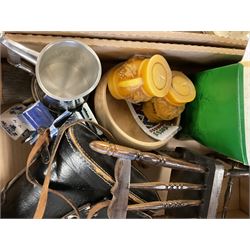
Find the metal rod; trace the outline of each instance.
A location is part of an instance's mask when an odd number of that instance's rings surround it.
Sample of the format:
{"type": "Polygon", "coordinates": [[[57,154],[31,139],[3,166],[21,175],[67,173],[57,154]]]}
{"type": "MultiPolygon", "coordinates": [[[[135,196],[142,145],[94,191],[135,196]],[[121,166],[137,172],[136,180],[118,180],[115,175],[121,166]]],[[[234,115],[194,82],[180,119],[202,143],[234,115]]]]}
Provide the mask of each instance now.
{"type": "Polygon", "coordinates": [[[249,169],[245,170],[246,169],[242,170],[236,169],[230,169],[232,170],[228,170],[225,174],[225,176],[238,177],[244,177],[244,176],[248,177],[249,175],[249,169]]]}
{"type": "MultiPolygon", "coordinates": [[[[223,205],[222,218],[226,218],[228,210],[229,204],[231,197],[232,193],[232,189],[234,180],[233,175],[230,173],[233,173],[235,170],[235,168],[237,164],[232,164],[232,165],[231,169],[226,172],[229,173],[229,177],[227,186],[224,196],[224,201],[223,205]]],[[[226,176],[225,173],[224,175],[226,176]]]]}
{"type": "Polygon", "coordinates": [[[229,178],[227,188],[225,192],[224,198],[223,209],[222,214],[222,218],[226,218],[229,206],[229,204],[231,197],[232,193],[232,189],[234,181],[233,177],[231,176],[229,176],[229,178]]]}
{"type": "Polygon", "coordinates": [[[145,183],[131,183],[129,187],[129,188],[149,190],[155,190],[159,191],[164,190],[174,191],[183,190],[202,190],[206,189],[204,185],[187,183],[173,183],[155,182],[147,182],[145,183]]]}

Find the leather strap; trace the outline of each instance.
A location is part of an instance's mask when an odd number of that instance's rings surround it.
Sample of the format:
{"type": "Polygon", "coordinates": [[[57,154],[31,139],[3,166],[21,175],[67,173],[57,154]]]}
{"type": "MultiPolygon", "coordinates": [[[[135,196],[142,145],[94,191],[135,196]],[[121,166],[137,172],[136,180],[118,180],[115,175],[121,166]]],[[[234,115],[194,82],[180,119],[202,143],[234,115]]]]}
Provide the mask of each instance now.
{"type": "Polygon", "coordinates": [[[100,202],[96,204],[90,209],[88,214],[87,219],[89,219],[93,218],[96,213],[102,209],[109,206],[111,201],[110,200],[106,200],[101,202],[100,202]]]}
{"type": "Polygon", "coordinates": [[[26,167],[26,177],[28,181],[35,185],[42,187],[40,196],[36,210],[33,218],[39,219],[44,217],[43,216],[46,208],[48,196],[48,192],[51,192],[60,197],[72,207],[76,214],[79,219],[80,215],[77,207],[70,200],[60,193],[56,191],[49,188],[49,184],[50,182],[53,163],[60,143],[63,136],[66,130],[72,126],[79,124],[90,123],[99,128],[103,132],[105,136],[113,140],[115,140],[111,133],[107,130],[98,124],[94,122],[83,119],[78,120],[70,122],[63,125],[59,130],[51,151],[51,155],[49,161],[46,175],[42,186],[39,184],[37,180],[33,180],[29,174],[29,169],[31,166],[37,155],[45,145],[47,148],[49,144],[49,129],[45,130],[39,137],[31,151],[28,157],[26,167]]]}
{"type": "Polygon", "coordinates": [[[36,157],[37,155],[41,150],[44,145],[49,145],[49,129],[47,129],[45,130],[40,132],[40,134],[35,144],[31,150],[31,151],[27,159],[26,166],[30,166],[32,162],[36,157]]]}

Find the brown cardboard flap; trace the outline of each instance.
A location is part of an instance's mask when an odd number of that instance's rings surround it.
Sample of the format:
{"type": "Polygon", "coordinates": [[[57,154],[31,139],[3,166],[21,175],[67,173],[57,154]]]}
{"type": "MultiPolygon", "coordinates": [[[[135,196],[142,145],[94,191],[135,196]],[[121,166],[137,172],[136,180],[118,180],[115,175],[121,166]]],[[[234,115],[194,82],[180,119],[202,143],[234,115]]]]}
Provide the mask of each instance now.
{"type": "MultiPolygon", "coordinates": [[[[1,63],[0,68],[0,105],[1,107],[3,96],[3,91],[2,76],[2,58],[0,57],[1,62],[0,60],[1,63]]],[[[1,48],[0,46],[0,50],[1,52],[1,48]]]]}
{"type": "Polygon", "coordinates": [[[64,36],[96,38],[100,38],[121,40],[142,41],[156,42],[167,43],[176,43],[185,44],[202,45],[218,47],[223,47],[245,49],[247,42],[246,40],[236,39],[223,37],[210,33],[185,32],[180,32],[158,31],[73,31],[69,32],[61,31],[47,31],[41,32],[33,31],[31,32],[23,32],[26,34],[40,34],[47,35],[64,36]]]}
{"type": "MultiPolygon", "coordinates": [[[[225,218],[230,219],[236,219],[234,218],[241,219],[245,219],[249,218],[249,215],[245,213],[241,210],[229,210],[227,213],[227,217],[225,218]]],[[[217,216],[217,218],[220,218],[218,219],[222,218],[222,213],[218,213],[217,216]]]]}
{"type": "MultiPolygon", "coordinates": [[[[79,38],[74,37],[74,39],[78,40],[88,45],[94,49],[102,61],[103,60],[112,60],[114,61],[125,60],[135,55],[141,55],[150,56],[157,53],[164,56],[170,64],[170,66],[174,65],[177,70],[188,69],[185,71],[190,72],[200,70],[206,68],[220,66],[237,62],[241,60],[245,50],[226,48],[219,48],[213,47],[192,45],[172,44],[165,43],[145,42],[114,40],[90,38],[79,38]]],[[[30,35],[8,33],[6,37],[34,49],[39,51],[47,44],[63,38],[60,36],[30,35]]]]}

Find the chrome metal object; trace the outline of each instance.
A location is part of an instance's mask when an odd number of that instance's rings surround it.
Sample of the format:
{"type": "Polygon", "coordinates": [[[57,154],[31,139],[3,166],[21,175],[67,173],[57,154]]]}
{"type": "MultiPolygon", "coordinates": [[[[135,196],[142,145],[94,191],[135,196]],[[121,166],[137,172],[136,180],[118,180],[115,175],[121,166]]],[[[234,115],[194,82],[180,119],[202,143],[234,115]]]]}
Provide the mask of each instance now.
{"type": "Polygon", "coordinates": [[[209,203],[207,215],[207,218],[216,218],[219,199],[222,187],[222,184],[224,176],[224,166],[217,162],[216,163],[214,172],[214,176],[212,186],[209,203]]]}
{"type": "Polygon", "coordinates": [[[40,53],[24,46],[9,39],[5,38],[4,33],[0,33],[0,43],[1,43],[10,50],[17,54],[23,59],[35,65],[35,73],[38,84],[44,93],[53,98],[60,101],[70,101],[79,99],[87,95],[96,88],[101,76],[101,64],[99,59],[95,52],[88,46],[76,40],[66,39],[59,40],[49,44],[42,49],[40,53]]]}

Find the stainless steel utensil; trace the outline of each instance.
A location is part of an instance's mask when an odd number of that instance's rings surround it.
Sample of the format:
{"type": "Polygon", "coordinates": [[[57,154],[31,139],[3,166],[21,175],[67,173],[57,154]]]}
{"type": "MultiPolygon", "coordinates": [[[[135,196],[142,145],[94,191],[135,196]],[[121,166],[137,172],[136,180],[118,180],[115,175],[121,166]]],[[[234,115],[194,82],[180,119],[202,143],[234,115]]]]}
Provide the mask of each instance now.
{"type": "MultiPolygon", "coordinates": [[[[44,93],[53,98],[60,101],[74,101],[83,98],[96,88],[101,76],[101,64],[99,59],[95,52],[88,46],[78,41],[69,39],[64,39],[53,42],[44,47],[40,53],[30,49],[20,44],[4,37],[4,33],[0,33],[0,43],[1,43],[10,50],[17,54],[23,59],[35,65],[35,73],[38,84],[44,93]]],[[[28,71],[30,74],[30,69],[28,71]]]]}

